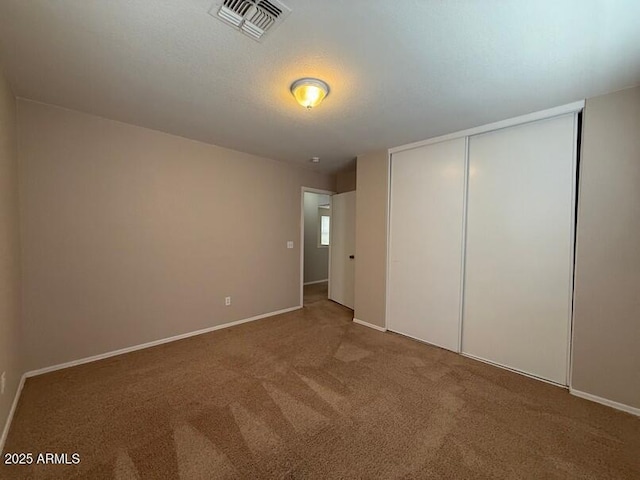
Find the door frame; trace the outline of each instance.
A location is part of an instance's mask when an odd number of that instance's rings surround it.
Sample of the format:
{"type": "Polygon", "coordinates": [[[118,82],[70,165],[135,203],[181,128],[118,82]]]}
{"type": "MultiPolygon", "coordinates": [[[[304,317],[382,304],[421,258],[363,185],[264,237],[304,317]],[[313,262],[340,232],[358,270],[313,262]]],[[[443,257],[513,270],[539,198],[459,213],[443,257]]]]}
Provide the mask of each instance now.
{"type": "MultiPolygon", "coordinates": [[[[299,239],[300,245],[300,261],[299,284],[299,305],[301,309],[304,305],[303,301],[304,293],[304,235],[305,231],[304,212],[304,193],[313,193],[325,195],[329,195],[330,199],[330,206],[332,203],[331,197],[337,192],[333,191],[301,186],[300,205],[300,235],[299,239]]],[[[328,255],[329,269],[328,276],[330,285],[331,244],[330,241],[328,255]]]]}

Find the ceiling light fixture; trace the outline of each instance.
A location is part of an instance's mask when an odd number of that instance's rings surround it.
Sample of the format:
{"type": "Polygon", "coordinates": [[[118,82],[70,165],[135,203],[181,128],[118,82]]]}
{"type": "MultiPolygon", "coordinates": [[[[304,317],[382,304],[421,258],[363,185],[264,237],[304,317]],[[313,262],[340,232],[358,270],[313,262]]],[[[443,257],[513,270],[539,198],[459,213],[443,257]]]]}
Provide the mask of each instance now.
{"type": "Polygon", "coordinates": [[[330,91],[328,84],[321,80],[313,78],[302,78],[292,83],[290,89],[297,102],[302,106],[308,109],[310,109],[320,104],[330,91]]]}

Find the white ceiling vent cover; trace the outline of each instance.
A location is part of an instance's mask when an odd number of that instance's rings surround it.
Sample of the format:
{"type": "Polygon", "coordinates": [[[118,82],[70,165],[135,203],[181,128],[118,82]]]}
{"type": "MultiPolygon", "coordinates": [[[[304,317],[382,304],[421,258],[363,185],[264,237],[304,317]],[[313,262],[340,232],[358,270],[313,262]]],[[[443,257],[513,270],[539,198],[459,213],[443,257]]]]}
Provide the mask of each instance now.
{"type": "Polygon", "coordinates": [[[272,30],[278,25],[290,14],[291,10],[286,6],[277,0],[224,0],[214,4],[209,12],[213,16],[234,27],[255,40],[260,41],[267,32],[272,30]]]}

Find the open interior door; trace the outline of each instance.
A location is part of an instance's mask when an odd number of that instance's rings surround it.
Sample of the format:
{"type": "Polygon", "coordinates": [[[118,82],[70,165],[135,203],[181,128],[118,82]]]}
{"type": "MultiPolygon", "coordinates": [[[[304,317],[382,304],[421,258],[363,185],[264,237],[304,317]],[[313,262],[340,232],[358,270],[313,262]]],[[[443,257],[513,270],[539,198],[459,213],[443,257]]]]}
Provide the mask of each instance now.
{"type": "Polygon", "coordinates": [[[331,239],[330,243],[329,298],[334,301],[350,308],[354,309],[355,257],[355,211],[356,191],[332,195],[331,239]]]}

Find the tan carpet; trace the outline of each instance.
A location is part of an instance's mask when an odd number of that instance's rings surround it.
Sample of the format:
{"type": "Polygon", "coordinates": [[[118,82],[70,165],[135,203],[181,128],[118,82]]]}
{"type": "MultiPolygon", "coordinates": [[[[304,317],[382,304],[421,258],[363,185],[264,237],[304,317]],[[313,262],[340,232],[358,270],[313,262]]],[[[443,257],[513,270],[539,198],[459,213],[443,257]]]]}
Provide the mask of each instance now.
{"type": "Polygon", "coordinates": [[[328,282],[323,282],[321,283],[306,285],[303,288],[303,304],[306,306],[319,301],[328,299],[328,282]]]}
{"type": "Polygon", "coordinates": [[[640,419],[569,395],[564,390],[389,333],[382,333],[351,323],[351,311],[329,301],[318,301],[296,312],[29,379],[26,384],[6,446],[6,452],[31,452],[80,453],[80,465],[0,466],[1,479],[137,479],[309,478],[498,479],[640,479],[640,419]]]}

